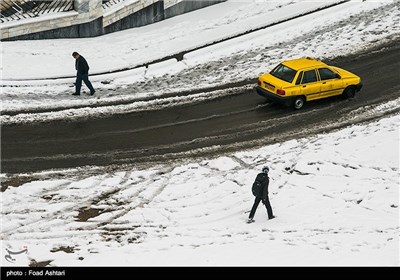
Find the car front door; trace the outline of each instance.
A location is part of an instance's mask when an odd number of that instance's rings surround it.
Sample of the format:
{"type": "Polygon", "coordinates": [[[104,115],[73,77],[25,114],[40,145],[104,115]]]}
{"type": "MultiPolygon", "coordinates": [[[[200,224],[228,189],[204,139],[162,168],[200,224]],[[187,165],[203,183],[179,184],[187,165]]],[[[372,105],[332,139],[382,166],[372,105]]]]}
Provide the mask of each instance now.
{"type": "Polygon", "coordinates": [[[304,71],[302,80],[300,88],[301,90],[301,94],[306,96],[307,101],[316,99],[320,98],[320,94],[321,88],[320,82],[318,80],[317,75],[315,69],[310,70],[304,71]]]}
{"type": "Polygon", "coordinates": [[[318,70],[321,82],[321,97],[326,97],[341,94],[343,90],[343,83],[339,75],[330,69],[328,68],[319,68],[318,70]]]}

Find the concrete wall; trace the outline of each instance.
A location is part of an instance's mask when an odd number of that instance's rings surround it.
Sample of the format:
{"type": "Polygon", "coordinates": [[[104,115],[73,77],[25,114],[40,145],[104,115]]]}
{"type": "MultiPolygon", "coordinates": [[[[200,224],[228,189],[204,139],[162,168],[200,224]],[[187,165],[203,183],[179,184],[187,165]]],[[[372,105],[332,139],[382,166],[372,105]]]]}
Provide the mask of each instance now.
{"type": "Polygon", "coordinates": [[[169,18],[186,13],[192,11],[206,7],[212,5],[226,1],[224,0],[204,0],[200,1],[192,0],[178,1],[174,0],[175,3],[172,5],[166,6],[164,16],[165,14],[165,19],[169,18]]]}
{"type": "Polygon", "coordinates": [[[227,0],[143,0],[139,2],[143,9],[138,10],[137,8],[138,4],[132,4],[131,6],[127,6],[119,11],[115,13],[105,15],[103,23],[104,29],[104,34],[135,27],[137,27],[157,22],[161,20],[185,13],[195,10],[226,1],[227,0]],[[127,12],[131,10],[131,13],[127,12]]]}
{"type": "MultiPolygon", "coordinates": [[[[28,40],[50,39],[59,38],[77,38],[94,37],[103,34],[103,30],[102,26],[103,22],[102,18],[98,18],[93,21],[80,24],[73,24],[73,22],[68,21],[65,27],[60,20],[56,22],[56,23],[61,25],[60,27],[44,31],[34,32],[33,28],[31,33],[20,35],[14,30],[14,37],[6,38],[2,38],[2,41],[28,40]]],[[[57,26],[54,23],[52,26],[57,26]]]]}
{"type": "Polygon", "coordinates": [[[118,31],[135,27],[139,27],[160,21],[164,19],[164,5],[163,1],[155,1],[149,2],[147,1],[144,6],[142,5],[138,9],[138,5],[131,7],[127,7],[125,11],[121,11],[107,15],[103,18],[104,34],[118,31]],[[129,12],[126,11],[127,8],[129,12]]]}
{"type": "Polygon", "coordinates": [[[13,21],[1,24],[1,40],[4,41],[13,40],[36,39],[68,38],[91,37],[103,34],[103,27],[102,14],[103,16],[102,0],[74,0],[74,5],[75,11],[46,14],[39,17],[13,21]]]}
{"type": "Polygon", "coordinates": [[[9,22],[1,24],[1,41],[40,39],[67,38],[74,38],[93,37],[108,33],[149,24],[211,5],[226,1],[225,0],[143,0],[122,2],[123,5],[118,6],[117,9],[112,9],[104,11],[102,7],[102,0],[74,0],[74,5],[75,11],[44,15],[39,17],[9,22]]]}

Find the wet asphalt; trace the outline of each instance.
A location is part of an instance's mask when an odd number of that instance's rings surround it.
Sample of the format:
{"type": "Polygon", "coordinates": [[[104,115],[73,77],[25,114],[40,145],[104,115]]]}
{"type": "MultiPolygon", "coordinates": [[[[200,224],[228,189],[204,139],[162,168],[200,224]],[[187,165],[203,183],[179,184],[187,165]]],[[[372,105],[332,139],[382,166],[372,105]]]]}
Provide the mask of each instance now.
{"type": "MultiPolygon", "coordinates": [[[[355,123],[353,110],[365,111],[368,105],[380,104],[398,98],[400,94],[400,41],[396,40],[387,44],[353,55],[338,57],[326,63],[346,69],[360,76],[363,82],[363,88],[353,99],[347,100],[337,97],[310,102],[300,111],[295,111],[290,108],[268,102],[249,88],[244,88],[240,93],[202,102],[158,110],[152,110],[92,119],[4,126],[1,129],[1,172],[9,174],[86,166],[111,166],[132,165],[139,166],[157,163],[166,163],[181,159],[215,156],[230,152],[281,142],[291,139],[329,131],[355,123]]],[[[235,84],[226,85],[225,90],[230,90],[235,84]]],[[[355,122],[368,121],[372,119],[361,118],[355,122]]],[[[255,76],[251,83],[256,81],[255,76]]]]}

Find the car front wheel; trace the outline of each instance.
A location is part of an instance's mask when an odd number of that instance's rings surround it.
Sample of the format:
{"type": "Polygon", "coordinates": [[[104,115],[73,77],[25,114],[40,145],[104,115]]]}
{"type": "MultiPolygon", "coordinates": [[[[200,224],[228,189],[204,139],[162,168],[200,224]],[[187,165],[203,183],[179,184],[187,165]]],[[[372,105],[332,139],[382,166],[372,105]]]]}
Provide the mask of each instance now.
{"type": "Polygon", "coordinates": [[[356,92],[354,87],[349,87],[344,90],[342,95],[344,99],[354,98],[353,97],[355,96],[355,92],[356,92]]]}
{"type": "Polygon", "coordinates": [[[304,97],[296,97],[293,102],[293,108],[297,110],[301,109],[304,105],[305,101],[304,97]]]}

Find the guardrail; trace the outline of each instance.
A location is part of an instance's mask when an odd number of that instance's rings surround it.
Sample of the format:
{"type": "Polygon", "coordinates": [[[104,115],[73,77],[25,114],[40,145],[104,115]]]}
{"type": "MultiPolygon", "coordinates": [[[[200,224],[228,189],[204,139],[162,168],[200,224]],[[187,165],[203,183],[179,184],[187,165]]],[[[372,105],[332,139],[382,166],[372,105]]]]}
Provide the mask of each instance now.
{"type": "Polygon", "coordinates": [[[33,0],[0,0],[0,13],[1,11],[0,23],[24,19],[37,17],[41,15],[49,13],[70,11],[74,9],[74,0],[43,0],[39,1],[33,0]]]}

